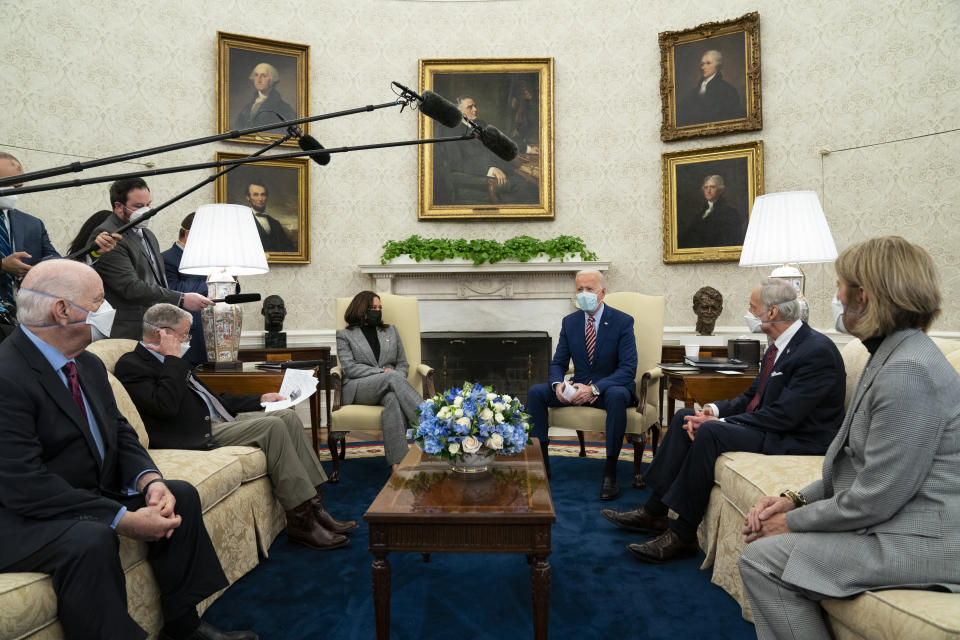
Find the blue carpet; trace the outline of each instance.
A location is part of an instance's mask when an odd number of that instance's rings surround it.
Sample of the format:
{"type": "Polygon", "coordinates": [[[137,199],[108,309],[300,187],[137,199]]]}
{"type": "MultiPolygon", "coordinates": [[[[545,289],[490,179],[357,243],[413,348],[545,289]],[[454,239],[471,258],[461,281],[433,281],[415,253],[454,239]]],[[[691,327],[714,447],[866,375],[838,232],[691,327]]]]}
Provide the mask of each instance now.
{"type": "MultiPolygon", "coordinates": [[[[647,499],[648,492],[629,489],[628,465],[620,464],[622,495],[617,501],[602,503],[598,498],[603,460],[554,457],[551,487],[558,521],[554,524],[549,629],[551,638],[613,637],[637,639],[698,638],[728,639],[755,638],[754,626],[742,619],[738,604],[710,580],[710,572],[698,570],[704,555],[662,566],[645,565],[633,559],[623,546],[644,536],[615,528],[600,515],[601,507],[630,508],[647,499]]],[[[270,557],[231,587],[205,614],[206,621],[225,629],[255,629],[263,640],[334,638],[341,640],[368,640],[375,637],[368,530],[362,523],[346,549],[319,552],[290,543],[282,533],[270,548],[270,557]]],[[[462,638],[481,639],[524,638],[533,635],[529,569],[523,555],[435,554],[424,564],[419,554],[399,553],[388,556],[392,570],[391,638],[398,640],[462,638]]],[[[339,485],[326,485],[325,496],[328,507],[338,518],[359,520],[389,476],[382,458],[346,459],[339,485]]]]}

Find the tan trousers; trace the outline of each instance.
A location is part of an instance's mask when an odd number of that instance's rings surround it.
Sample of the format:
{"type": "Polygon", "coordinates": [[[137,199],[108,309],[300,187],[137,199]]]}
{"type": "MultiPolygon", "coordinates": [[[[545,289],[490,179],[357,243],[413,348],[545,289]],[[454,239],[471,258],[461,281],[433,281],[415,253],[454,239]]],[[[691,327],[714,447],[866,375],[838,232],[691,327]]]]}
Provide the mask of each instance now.
{"type": "Polygon", "coordinates": [[[268,414],[261,412],[240,413],[234,422],[222,422],[212,425],[212,440],[220,446],[235,445],[257,446],[263,450],[266,457],[267,471],[278,499],[284,509],[288,511],[315,496],[317,492],[316,487],[326,482],[327,477],[316,456],[305,438],[303,424],[292,409],[284,409],[268,414]]]}

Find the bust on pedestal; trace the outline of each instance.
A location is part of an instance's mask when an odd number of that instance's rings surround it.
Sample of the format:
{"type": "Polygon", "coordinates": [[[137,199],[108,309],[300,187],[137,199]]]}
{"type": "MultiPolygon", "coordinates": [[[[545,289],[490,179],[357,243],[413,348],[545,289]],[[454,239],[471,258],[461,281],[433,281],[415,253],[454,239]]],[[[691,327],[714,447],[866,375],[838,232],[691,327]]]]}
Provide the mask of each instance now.
{"type": "Polygon", "coordinates": [[[704,286],[697,290],[693,296],[693,311],[697,316],[696,331],[698,335],[705,336],[712,336],[715,327],[715,323],[722,311],[723,305],[723,298],[719,291],[709,286],[704,286]]]}
{"type": "Polygon", "coordinates": [[[284,301],[279,295],[270,295],[264,299],[261,312],[265,319],[265,327],[264,348],[287,348],[286,334],[283,330],[283,322],[287,313],[284,301]]]}

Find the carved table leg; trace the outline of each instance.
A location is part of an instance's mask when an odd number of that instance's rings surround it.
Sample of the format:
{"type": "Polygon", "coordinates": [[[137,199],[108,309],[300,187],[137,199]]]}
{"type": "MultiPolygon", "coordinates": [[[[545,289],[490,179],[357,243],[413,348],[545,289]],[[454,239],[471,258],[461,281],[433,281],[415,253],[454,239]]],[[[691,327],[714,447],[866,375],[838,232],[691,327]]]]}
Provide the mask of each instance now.
{"type": "Polygon", "coordinates": [[[550,586],[551,568],[545,556],[538,556],[531,567],[531,583],[533,603],[534,640],[548,640],[548,619],[550,586]]]}
{"type": "Polygon", "coordinates": [[[390,612],[391,571],[386,552],[374,551],[375,558],[372,564],[372,577],[375,613],[376,627],[376,636],[378,640],[389,640],[390,612]]]}

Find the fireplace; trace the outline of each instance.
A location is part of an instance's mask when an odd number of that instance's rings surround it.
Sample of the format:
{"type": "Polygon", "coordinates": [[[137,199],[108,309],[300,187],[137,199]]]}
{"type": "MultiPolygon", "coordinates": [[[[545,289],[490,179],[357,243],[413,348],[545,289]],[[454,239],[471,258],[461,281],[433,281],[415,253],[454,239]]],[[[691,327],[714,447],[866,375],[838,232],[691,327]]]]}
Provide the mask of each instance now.
{"type": "Polygon", "coordinates": [[[551,345],[551,338],[546,332],[534,331],[515,331],[511,332],[425,332],[421,334],[422,361],[435,369],[435,381],[438,392],[454,387],[461,387],[464,381],[478,382],[492,387],[498,393],[518,397],[522,403],[526,404],[528,388],[533,384],[547,382],[551,345]]]}

